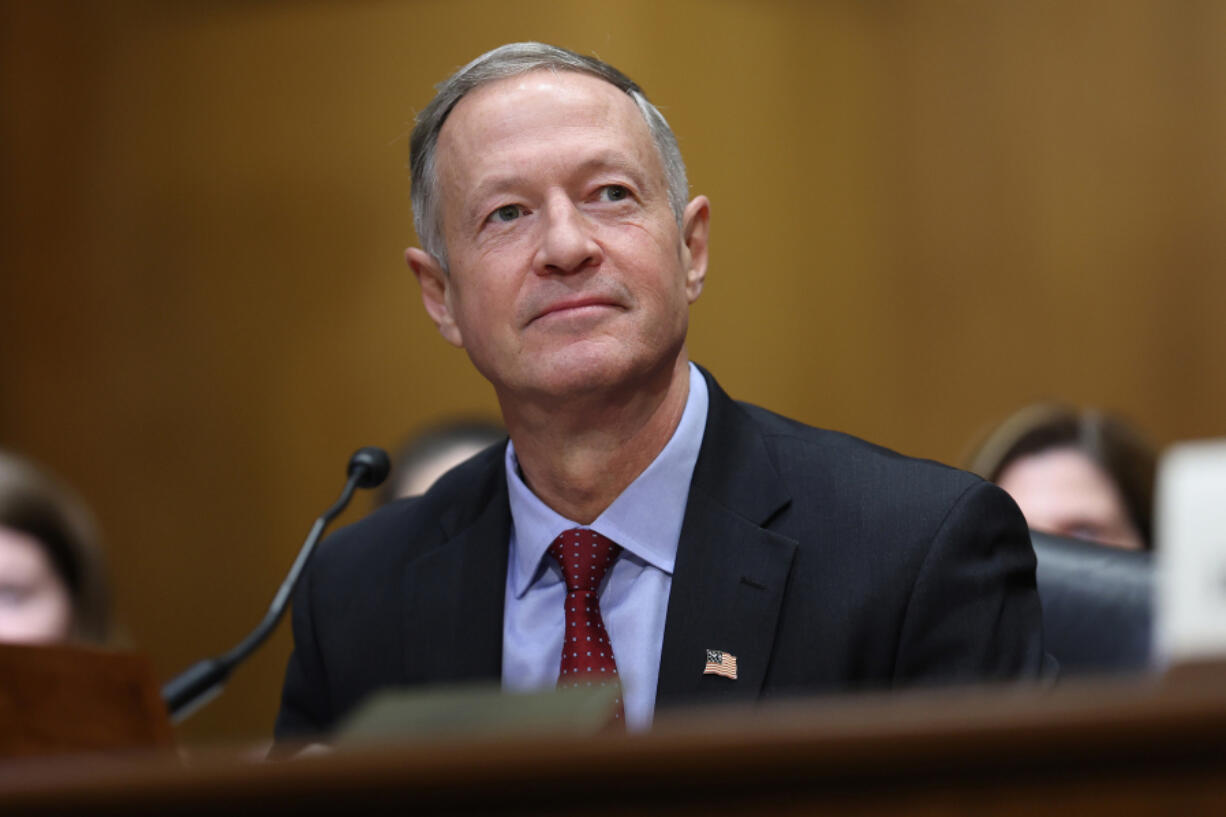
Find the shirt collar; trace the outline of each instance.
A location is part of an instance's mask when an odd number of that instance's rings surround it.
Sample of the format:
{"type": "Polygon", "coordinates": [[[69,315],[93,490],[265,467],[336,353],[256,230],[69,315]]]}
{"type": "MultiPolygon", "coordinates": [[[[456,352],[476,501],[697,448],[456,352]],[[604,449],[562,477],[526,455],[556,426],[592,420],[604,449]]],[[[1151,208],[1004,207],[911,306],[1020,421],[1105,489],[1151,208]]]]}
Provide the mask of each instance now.
{"type": "Polygon", "coordinates": [[[621,545],[623,549],[666,573],[672,573],[692,477],[705,430],[709,398],[706,382],[694,363],[689,363],[689,391],[681,419],[671,438],[655,459],[613,502],[590,526],[582,526],[553,511],[532,492],[521,478],[513,443],[506,445],[505,464],[512,522],[513,590],[521,598],[535,579],[544,554],[557,535],[570,528],[589,527],[621,545]]]}

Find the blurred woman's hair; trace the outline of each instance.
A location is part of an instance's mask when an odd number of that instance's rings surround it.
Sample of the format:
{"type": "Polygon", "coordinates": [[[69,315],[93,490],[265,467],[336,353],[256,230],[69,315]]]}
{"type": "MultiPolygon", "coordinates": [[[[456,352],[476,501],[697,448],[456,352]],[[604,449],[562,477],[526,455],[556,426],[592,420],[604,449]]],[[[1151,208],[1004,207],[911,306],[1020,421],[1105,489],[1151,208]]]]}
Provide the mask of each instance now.
{"type": "Polygon", "coordinates": [[[1152,549],[1152,515],[1156,466],[1156,451],[1134,428],[1119,418],[1095,409],[1079,409],[1063,404],[1044,403],[1027,406],[1016,412],[990,432],[967,460],[967,469],[996,483],[1007,467],[1023,457],[1057,449],[1066,449],[1078,451],[1100,468],[1118,488],[1128,516],[1140,535],[1146,549],[1152,549]]]}
{"type": "Polygon", "coordinates": [[[30,462],[13,454],[0,451],[0,527],[23,533],[41,545],[55,571],[68,590],[72,605],[72,639],[97,645],[106,642],[111,634],[110,600],[104,565],[93,519],[83,502],[69,489],[53,477],[30,462]]]}

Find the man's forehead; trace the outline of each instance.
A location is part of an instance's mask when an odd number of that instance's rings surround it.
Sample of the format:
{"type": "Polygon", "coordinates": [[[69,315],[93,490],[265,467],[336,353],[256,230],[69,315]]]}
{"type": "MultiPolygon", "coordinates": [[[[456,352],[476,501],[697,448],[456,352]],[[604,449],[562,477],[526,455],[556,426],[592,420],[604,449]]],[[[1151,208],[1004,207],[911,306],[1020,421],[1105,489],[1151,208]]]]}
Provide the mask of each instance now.
{"type": "Polygon", "coordinates": [[[524,72],[488,81],[472,89],[453,106],[452,115],[461,108],[472,105],[476,102],[514,95],[518,92],[533,91],[552,93],[572,99],[579,97],[608,100],[612,104],[623,100],[630,101],[629,95],[605,79],[585,72],[561,68],[537,68],[524,72]]]}
{"type": "Polygon", "coordinates": [[[440,133],[437,171],[442,179],[461,183],[467,195],[493,172],[502,178],[529,171],[525,168],[505,168],[503,149],[510,146],[518,157],[526,139],[528,144],[545,146],[565,144],[569,150],[550,158],[579,164],[627,165],[654,175],[662,171],[648,125],[636,103],[623,91],[602,79],[578,72],[541,69],[487,83],[472,91],[456,105],[440,133]],[[583,143],[592,151],[580,157],[573,152],[575,141],[559,143],[567,132],[581,132],[590,139],[583,143]],[[617,159],[609,147],[622,153],[617,159]]]}
{"type": "Polygon", "coordinates": [[[535,70],[488,82],[469,92],[455,105],[441,129],[439,139],[440,145],[500,135],[504,128],[532,126],[535,122],[519,114],[526,103],[543,100],[554,106],[580,106],[607,114],[611,123],[615,121],[636,130],[640,124],[646,132],[646,123],[631,97],[604,79],[575,71],[544,69],[535,70]]]}

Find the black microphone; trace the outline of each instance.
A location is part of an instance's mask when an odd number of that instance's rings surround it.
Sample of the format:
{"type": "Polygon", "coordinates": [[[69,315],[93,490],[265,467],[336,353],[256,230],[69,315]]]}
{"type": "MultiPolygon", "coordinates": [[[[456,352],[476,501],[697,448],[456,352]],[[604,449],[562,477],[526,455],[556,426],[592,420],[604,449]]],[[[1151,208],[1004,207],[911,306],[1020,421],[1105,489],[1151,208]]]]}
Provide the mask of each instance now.
{"type": "Polygon", "coordinates": [[[292,596],[293,590],[327,525],[347,507],[356,488],[373,488],[385,481],[390,469],[390,459],[384,451],[376,447],[364,447],[352,454],[347,467],[347,481],[339,499],[316,520],[288,574],[278,590],[264,618],[251,633],[228,652],[196,663],[164,685],[161,694],[170,716],[177,724],[220,693],[231,672],[267,639],[282,617],[292,596]]]}

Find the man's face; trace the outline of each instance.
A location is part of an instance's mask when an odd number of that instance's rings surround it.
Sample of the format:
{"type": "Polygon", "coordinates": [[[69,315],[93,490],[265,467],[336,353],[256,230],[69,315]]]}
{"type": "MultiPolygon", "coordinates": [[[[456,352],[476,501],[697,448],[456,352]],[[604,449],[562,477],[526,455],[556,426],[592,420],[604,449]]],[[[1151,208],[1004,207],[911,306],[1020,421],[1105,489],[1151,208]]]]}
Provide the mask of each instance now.
{"type": "Polygon", "coordinates": [[[447,274],[422,250],[409,250],[407,257],[420,281],[427,309],[449,341],[466,349],[475,366],[503,396],[558,397],[635,382],[674,369],[684,347],[689,305],[699,296],[705,274],[708,203],[701,196],[688,205],[681,229],[669,205],[662,163],[644,119],[631,99],[613,86],[589,75],[541,70],[481,86],[458,102],[441,131],[436,158],[444,235],[451,265],[447,274]]]}

